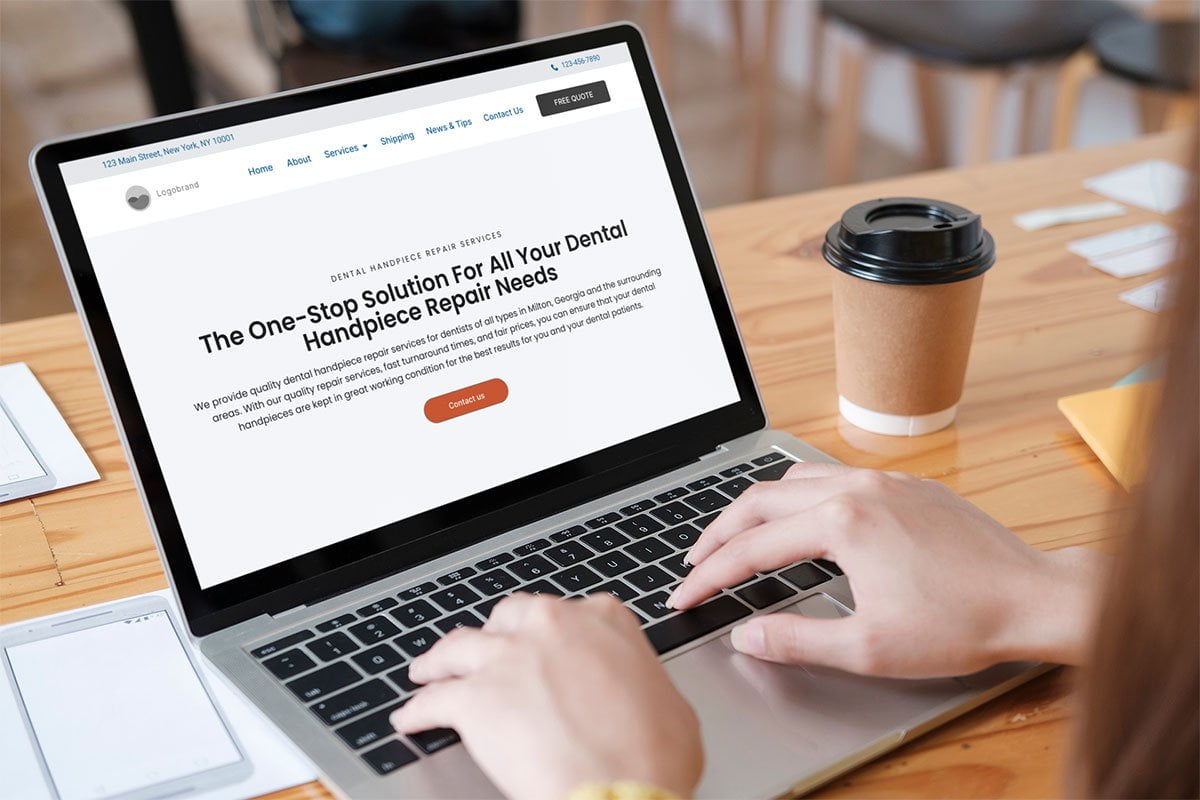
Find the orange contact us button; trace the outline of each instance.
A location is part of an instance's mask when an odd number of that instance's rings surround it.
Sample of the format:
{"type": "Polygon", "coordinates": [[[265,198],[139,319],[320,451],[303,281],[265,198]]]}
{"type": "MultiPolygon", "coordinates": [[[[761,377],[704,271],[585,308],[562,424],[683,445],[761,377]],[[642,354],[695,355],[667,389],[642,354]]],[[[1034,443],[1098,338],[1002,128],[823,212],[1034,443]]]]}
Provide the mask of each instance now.
{"type": "Polygon", "coordinates": [[[435,423],[443,422],[477,410],[501,403],[508,397],[508,385],[502,379],[492,379],[431,398],[424,404],[424,413],[428,420],[435,423]]]}

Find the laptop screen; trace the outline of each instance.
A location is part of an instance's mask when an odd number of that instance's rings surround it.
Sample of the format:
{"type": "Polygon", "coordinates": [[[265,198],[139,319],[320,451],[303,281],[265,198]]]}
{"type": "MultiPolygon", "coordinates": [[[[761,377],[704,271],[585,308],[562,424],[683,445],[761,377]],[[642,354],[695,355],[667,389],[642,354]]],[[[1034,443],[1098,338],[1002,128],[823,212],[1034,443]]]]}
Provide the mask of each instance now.
{"type": "Polygon", "coordinates": [[[201,590],[206,589],[736,403],[740,394],[628,45],[609,45],[61,163],[61,175],[201,590]]]}

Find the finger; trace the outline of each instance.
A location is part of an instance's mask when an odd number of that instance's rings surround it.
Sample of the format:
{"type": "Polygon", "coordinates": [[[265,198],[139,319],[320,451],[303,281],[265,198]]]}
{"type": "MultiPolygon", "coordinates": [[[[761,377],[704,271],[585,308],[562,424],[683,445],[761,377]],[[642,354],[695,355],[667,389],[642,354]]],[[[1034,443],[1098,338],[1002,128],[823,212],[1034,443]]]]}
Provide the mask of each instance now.
{"type": "Polygon", "coordinates": [[[807,558],[826,556],[827,546],[823,526],[812,524],[811,516],[803,513],[761,524],[742,534],[723,546],[700,564],[695,566],[667,601],[669,606],[682,609],[690,607],[723,588],[736,585],[757,572],[770,570],[807,558]]]}
{"type": "Polygon", "coordinates": [[[836,477],[859,469],[841,463],[825,462],[802,462],[796,463],[785,472],[782,479],[785,480],[836,477]]]}
{"type": "Polygon", "coordinates": [[[442,727],[456,728],[464,713],[469,711],[472,706],[470,699],[470,687],[468,681],[454,680],[434,684],[423,688],[409,699],[406,703],[390,715],[389,721],[399,733],[412,733],[442,727]]]}
{"type": "Polygon", "coordinates": [[[836,476],[806,480],[763,482],[751,487],[729,506],[707,527],[685,556],[687,563],[697,566],[731,539],[749,529],[779,517],[790,516],[809,508],[844,490],[844,473],[836,476]]]}
{"type": "Polygon", "coordinates": [[[793,612],[779,612],[754,618],[734,628],[731,635],[732,646],[740,652],[765,660],[779,663],[816,665],[859,672],[869,665],[861,660],[861,625],[856,617],[837,619],[818,619],[805,617],[793,612]]]}
{"type": "Polygon", "coordinates": [[[425,684],[437,681],[468,676],[496,658],[505,641],[502,637],[474,628],[461,628],[453,630],[433,646],[429,651],[413,660],[409,670],[409,676],[414,682],[425,684]]]}
{"type": "Polygon", "coordinates": [[[519,629],[522,625],[529,610],[534,604],[539,596],[524,592],[518,592],[502,600],[493,608],[484,627],[485,631],[491,633],[510,633],[519,629]]]}
{"type": "Polygon", "coordinates": [[[648,645],[649,641],[640,635],[641,627],[641,618],[632,610],[612,595],[606,592],[598,592],[587,596],[579,602],[578,606],[597,619],[621,629],[636,636],[648,645]]]}

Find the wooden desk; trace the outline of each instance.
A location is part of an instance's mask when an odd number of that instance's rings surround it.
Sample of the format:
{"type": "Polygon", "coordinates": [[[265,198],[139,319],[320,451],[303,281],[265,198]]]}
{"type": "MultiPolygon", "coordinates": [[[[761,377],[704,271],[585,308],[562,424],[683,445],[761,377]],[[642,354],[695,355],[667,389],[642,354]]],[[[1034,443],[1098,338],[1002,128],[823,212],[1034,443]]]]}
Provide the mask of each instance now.
{"type": "MultiPolygon", "coordinates": [[[[1097,272],[1063,248],[1067,241],[1160,217],[1131,207],[1125,217],[1026,233],[1011,221],[1016,212],[1098,199],[1081,188],[1082,178],[1152,156],[1183,162],[1186,138],[1177,132],[1096,150],[1042,155],[1011,162],[912,176],[720,209],[706,215],[772,422],[851,464],[902,469],[944,481],[1038,547],[1050,549],[1079,544],[1104,545],[1115,533],[1125,496],[1055,408],[1056,397],[1108,385],[1146,360],[1153,316],[1117,301],[1118,292],[1145,280],[1121,281],[1097,272]],[[935,197],[980,211],[999,246],[999,261],[987,276],[969,373],[957,425],[935,434],[911,440],[874,436],[848,426],[836,416],[829,271],[818,254],[825,229],[850,205],[865,198],[902,194],[935,197]]],[[[28,361],[97,464],[102,481],[0,506],[0,623],[163,588],[166,582],[78,321],[70,314],[0,326],[2,361],[28,361]]],[[[819,794],[830,797],[914,795],[1017,797],[1055,796],[1067,737],[1069,676],[1060,669],[843,778],[819,794]]],[[[316,783],[281,793],[279,798],[330,797],[316,783]]]]}

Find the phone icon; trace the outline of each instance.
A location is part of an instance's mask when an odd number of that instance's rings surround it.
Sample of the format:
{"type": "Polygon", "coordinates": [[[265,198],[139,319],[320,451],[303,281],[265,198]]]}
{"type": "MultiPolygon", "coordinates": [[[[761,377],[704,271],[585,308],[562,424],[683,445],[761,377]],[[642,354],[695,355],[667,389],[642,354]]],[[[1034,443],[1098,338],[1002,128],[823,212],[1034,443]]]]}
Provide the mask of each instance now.
{"type": "Polygon", "coordinates": [[[554,64],[550,64],[550,68],[554,71],[559,71],[559,70],[558,66],[554,64]]]}

